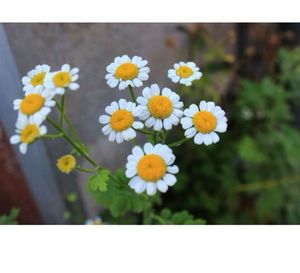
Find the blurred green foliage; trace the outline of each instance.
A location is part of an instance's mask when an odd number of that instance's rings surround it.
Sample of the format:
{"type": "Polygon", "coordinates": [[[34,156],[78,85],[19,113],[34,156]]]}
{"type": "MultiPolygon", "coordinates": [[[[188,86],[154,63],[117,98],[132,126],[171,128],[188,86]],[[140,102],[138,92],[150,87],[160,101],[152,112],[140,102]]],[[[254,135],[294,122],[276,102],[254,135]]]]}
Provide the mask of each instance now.
{"type": "MultiPolygon", "coordinates": [[[[299,124],[300,72],[300,48],[289,49],[279,48],[274,60],[269,62],[273,65],[272,74],[263,74],[260,80],[255,81],[239,74],[239,68],[245,64],[245,60],[235,60],[234,55],[226,53],[226,41],[214,44],[207,34],[198,29],[190,32],[190,43],[188,55],[198,64],[204,76],[190,87],[180,86],[173,87],[180,95],[186,106],[205,100],[212,100],[224,109],[228,118],[228,131],[220,136],[220,143],[208,146],[203,145],[197,146],[191,140],[181,146],[173,148],[180,171],[177,176],[178,182],[165,195],[153,197],[135,194],[128,186],[128,180],[121,170],[117,171],[117,180],[108,180],[107,191],[91,191],[98,203],[108,209],[100,215],[110,223],[127,224],[141,223],[142,218],[139,214],[151,207],[151,202],[155,204],[154,209],[149,212],[148,218],[155,224],[299,224],[300,220],[300,137],[299,124]],[[201,50],[201,59],[198,55],[201,50]]],[[[183,137],[182,127],[178,126],[167,138],[167,143],[174,142],[183,137]]]]}
{"type": "MultiPolygon", "coordinates": [[[[277,73],[271,76],[266,74],[259,82],[239,77],[235,69],[238,63],[229,68],[221,66],[213,71],[209,70],[210,64],[202,63],[204,77],[198,81],[190,88],[180,88],[185,96],[185,106],[200,99],[217,101],[224,108],[229,121],[228,131],[220,136],[220,142],[210,146],[197,146],[191,141],[176,149],[176,163],[180,166],[179,181],[163,200],[162,207],[167,207],[174,211],[185,209],[197,217],[205,218],[209,224],[295,224],[300,222],[300,132],[296,125],[299,115],[295,110],[299,107],[300,81],[300,48],[289,50],[283,48],[278,51],[277,66],[277,73]],[[221,79],[233,77],[235,82],[225,82],[221,89],[216,86],[216,79],[221,79]]],[[[208,59],[215,62],[223,55],[219,53],[213,58],[208,59]]]]}
{"type": "Polygon", "coordinates": [[[9,213],[5,215],[1,215],[0,218],[0,225],[13,225],[17,224],[17,218],[19,214],[20,210],[17,208],[12,208],[9,213]]]}

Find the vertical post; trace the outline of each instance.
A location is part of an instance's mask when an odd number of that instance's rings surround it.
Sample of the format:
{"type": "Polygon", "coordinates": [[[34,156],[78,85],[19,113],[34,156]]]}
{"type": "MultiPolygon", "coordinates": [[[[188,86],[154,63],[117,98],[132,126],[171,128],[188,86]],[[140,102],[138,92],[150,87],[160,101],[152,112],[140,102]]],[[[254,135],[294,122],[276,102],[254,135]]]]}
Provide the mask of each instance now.
{"type": "MultiPolygon", "coordinates": [[[[63,198],[58,186],[49,161],[46,150],[42,141],[39,141],[30,146],[26,155],[22,155],[19,153],[17,145],[13,145],[28,186],[36,203],[44,223],[49,224],[62,224],[65,222],[63,216],[65,207],[63,198]]],[[[20,78],[16,64],[12,53],[2,24],[0,24],[0,119],[9,137],[14,133],[17,116],[17,112],[13,110],[13,100],[23,96],[20,78]]]]}

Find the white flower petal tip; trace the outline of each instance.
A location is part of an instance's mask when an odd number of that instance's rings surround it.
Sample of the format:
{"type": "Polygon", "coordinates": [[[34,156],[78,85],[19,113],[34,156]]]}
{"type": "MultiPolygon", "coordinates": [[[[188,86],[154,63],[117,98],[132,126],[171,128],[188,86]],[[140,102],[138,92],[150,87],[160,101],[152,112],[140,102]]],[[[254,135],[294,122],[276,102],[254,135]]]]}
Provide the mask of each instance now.
{"type": "Polygon", "coordinates": [[[166,193],[171,186],[175,185],[177,180],[174,174],[178,173],[180,171],[176,165],[171,165],[174,163],[175,157],[171,149],[167,145],[159,144],[153,145],[150,143],[146,143],[143,148],[136,146],[132,150],[132,154],[129,155],[127,159],[126,170],[125,174],[130,180],[128,185],[132,189],[138,194],[145,192],[147,195],[152,196],[158,192],[166,193]]]}
{"type": "Polygon", "coordinates": [[[77,81],[79,77],[78,72],[79,74],[79,70],[77,67],[71,68],[69,64],[64,64],[59,71],[51,72],[47,73],[45,77],[44,85],[47,89],[51,90],[54,95],[64,95],[67,88],[72,91],[74,91],[78,90],[80,86],[79,85],[76,81],[77,81]]]}
{"type": "Polygon", "coordinates": [[[219,142],[220,139],[218,133],[224,133],[227,129],[227,119],[225,116],[225,112],[218,106],[216,106],[214,102],[201,101],[198,106],[193,104],[188,108],[184,110],[184,116],[180,121],[183,129],[185,130],[185,137],[190,138],[194,137],[194,143],[198,145],[204,144],[205,145],[210,145],[219,142]]]}
{"type": "Polygon", "coordinates": [[[35,122],[32,118],[28,118],[27,116],[22,115],[18,117],[16,124],[16,134],[11,137],[10,139],[10,143],[14,145],[15,144],[20,144],[19,149],[22,154],[26,154],[29,145],[36,141],[39,137],[46,134],[47,130],[46,126],[42,125],[41,127],[40,122],[35,122]]]}
{"type": "Polygon", "coordinates": [[[168,70],[168,78],[170,78],[172,82],[176,83],[180,82],[179,83],[183,85],[190,86],[194,80],[198,80],[202,77],[202,73],[199,70],[199,69],[194,62],[180,62],[174,64],[173,68],[172,68],[168,70]]]}
{"type": "Polygon", "coordinates": [[[146,66],[148,62],[140,57],[136,56],[131,58],[126,55],[122,55],[124,56],[116,57],[112,63],[108,65],[106,69],[108,73],[105,78],[109,87],[114,88],[118,86],[119,90],[125,90],[128,86],[135,87],[139,87],[143,86],[143,81],[148,80],[149,76],[150,69],[146,66]]]}
{"type": "Polygon", "coordinates": [[[168,88],[163,88],[161,91],[157,84],[152,84],[151,87],[145,87],[142,92],[142,96],[139,96],[137,99],[139,111],[138,115],[140,119],[144,121],[147,128],[152,128],[156,131],[160,131],[163,129],[167,130],[171,130],[173,126],[175,126],[179,124],[180,119],[183,115],[183,104],[180,100],[180,96],[168,88]]]}
{"type": "Polygon", "coordinates": [[[105,109],[106,114],[99,116],[99,123],[105,125],[102,129],[103,134],[108,136],[110,142],[114,142],[121,143],[125,140],[125,141],[129,141],[135,138],[137,134],[136,135],[136,130],[141,129],[144,127],[143,123],[135,120],[137,116],[137,107],[133,102],[128,102],[124,99],[121,99],[117,102],[113,102],[108,106],[105,109]]]}

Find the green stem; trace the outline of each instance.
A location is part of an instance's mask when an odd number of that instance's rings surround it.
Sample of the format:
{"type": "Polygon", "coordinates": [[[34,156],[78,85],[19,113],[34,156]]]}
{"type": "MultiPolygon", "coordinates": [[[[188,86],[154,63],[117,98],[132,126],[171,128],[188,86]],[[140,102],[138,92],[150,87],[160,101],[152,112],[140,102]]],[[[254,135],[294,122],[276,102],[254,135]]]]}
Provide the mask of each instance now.
{"type": "MultiPolygon", "coordinates": [[[[64,118],[63,119],[66,123],[68,127],[68,128],[73,136],[81,147],[85,150],[87,149],[82,145],[81,140],[78,135],[72,124],[70,120],[67,116],[64,111],[64,106],[60,105],[55,99],[56,103],[56,105],[61,114],[60,118],[64,118]]],[[[64,100],[62,100],[62,103],[64,103],[64,100]]],[[[63,127],[61,126],[60,126],[61,128],[63,127]]],[[[64,95],[63,96],[64,98],[64,95]]]]}
{"type": "Polygon", "coordinates": [[[190,140],[188,138],[184,138],[180,140],[172,143],[167,146],[171,147],[177,147],[186,142],[190,140]]]}
{"type": "Polygon", "coordinates": [[[83,168],[79,166],[77,166],[76,169],[83,172],[89,173],[93,173],[97,172],[97,168],[96,170],[86,169],[88,168],[83,168]]]}
{"type": "Polygon", "coordinates": [[[63,134],[61,133],[57,134],[46,134],[39,137],[42,138],[48,138],[53,139],[61,137],[63,137],[63,134]]]}
{"type": "Polygon", "coordinates": [[[143,129],[135,129],[136,131],[143,134],[151,135],[154,134],[150,131],[143,129]]]}
{"type": "Polygon", "coordinates": [[[132,86],[129,85],[129,89],[131,97],[133,101],[133,102],[137,103],[134,93],[134,91],[132,87],[132,86]]]}
{"type": "Polygon", "coordinates": [[[87,155],[85,151],[83,151],[81,146],[79,147],[67,134],[63,129],[64,128],[60,128],[52,119],[48,117],[47,120],[55,129],[62,133],[64,138],[82,155],[90,164],[97,168],[100,168],[97,163],[90,158],[88,154],[87,155]]]}
{"type": "Polygon", "coordinates": [[[61,102],[60,118],[59,126],[62,127],[63,123],[64,111],[64,105],[65,95],[62,95],[61,102]]]}

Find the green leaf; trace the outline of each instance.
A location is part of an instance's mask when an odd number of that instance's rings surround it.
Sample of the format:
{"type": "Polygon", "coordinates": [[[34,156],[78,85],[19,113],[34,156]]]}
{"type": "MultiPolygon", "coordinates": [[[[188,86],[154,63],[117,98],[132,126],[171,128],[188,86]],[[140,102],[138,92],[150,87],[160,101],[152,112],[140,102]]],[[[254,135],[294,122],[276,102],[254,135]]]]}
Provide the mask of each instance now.
{"type": "Polygon", "coordinates": [[[142,194],[138,194],[133,191],[128,185],[129,180],[125,176],[123,170],[117,170],[114,175],[115,179],[109,179],[109,182],[107,184],[107,191],[94,191],[89,187],[90,191],[100,205],[108,209],[113,217],[119,217],[124,215],[128,212],[140,213],[147,209],[151,206],[152,202],[159,202],[159,196],[155,196],[150,198],[142,194]]]}
{"type": "Polygon", "coordinates": [[[108,169],[104,169],[102,170],[98,170],[96,174],[91,175],[88,180],[88,185],[91,190],[95,192],[96,191],[105,192],[107,189],[107,183],[109,179],[110,172],[108,169]]]}
{"type": "Polygon", "coordinates": [[[156,216],[152,217],[157,220],[159,224],[166,224],[185,225],[197,225],[204,224],[207,222],[206,221],[200,218],[195,219],[195,217],[187,211],[183,211],[172,213],[172,211],[168,209],[163,209],[160,213],[161,214],[156,216]]]}
{"type": "Polygon", "coordinates": [[[8,213],[10,214],[0,216],[0,225],[8,225],[17,224],[16,218],[18,217],[20,210],[17,208],[12,208],[10,212],[8,213]]]}

